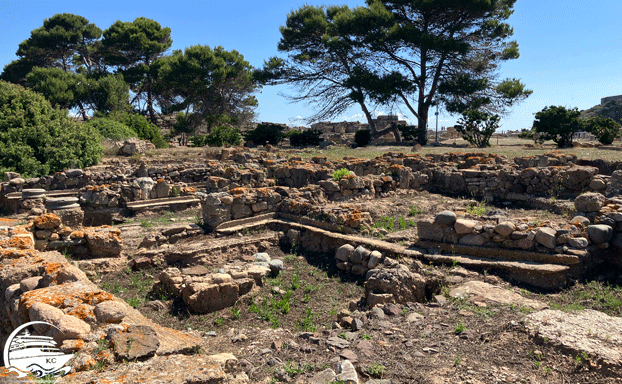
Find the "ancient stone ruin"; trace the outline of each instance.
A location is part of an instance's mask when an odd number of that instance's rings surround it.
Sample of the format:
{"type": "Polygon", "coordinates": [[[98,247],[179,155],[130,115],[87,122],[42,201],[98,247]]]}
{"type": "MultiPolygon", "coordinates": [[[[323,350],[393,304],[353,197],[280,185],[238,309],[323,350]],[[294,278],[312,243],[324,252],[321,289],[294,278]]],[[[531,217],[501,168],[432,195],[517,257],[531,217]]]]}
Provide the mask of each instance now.
{"type": "MultiPolygon", "coordinates": [[[[174,382],[252,383],[238,358],[228,353],[199,354],[206,337],[192,330],[181,332],[160,325],[91,281],[98,274],[151,268],[158,272],[149,291],[169,298],[193,315],[208,315],[253,298],[269,278],[282,274],[288,264],[264,251],[279,245],[323,255],[321,260],[363,285],[365,294],[348,302],[348,311],[339,314],[333,329],[340,329],[347,338],[335,337],[328,328],[326,338],[316,343],[340,354],[335,366],[314,374],[312,382],[366,382],[348,353],[347,332],[361,332],[371,318],[437,301],[448,276],[426,266],[443,264],[496,273],[509,280],[545,290],[556,290],[583,276],[596,263],[622,264],[622,162],[587,161],[557,152],[542,156],[511,159],[482,153],[455,153],[428,155],[389,153],[375,159],[346,158],[334,162],[318,156],[308,161],[265,150],[222,149],[217,158],[202,162],[137,163],[129,160],[90,169],[72,169],[39,178],[26,179],[9,172],[0,186],[0,207],[17,218],[0,223],[0,282],[2,306],[0,336],[3,345],[12,329],[31,321],[46,321],[58,327],[50,332],[65,353],[77,353],[72,363],[72,375],[58,382],[92,382],[97,375],[96,367],[111,366],[116,362],[143,362],[130,368],[133,381],[150,378],[152,368],[173,370],[174,382]],[[375,224],[379,220],[359,203],[388,198],[413,198],[426,192],[469,199],[468,207],[413,217],[417,238],[412,241],[390,241],[375,224]],[[114,226],[146,213],[182,211],[195,208],[199,213],[196,222],[171,225],[152,231],[128,245],[121,228],[114,226]],[[505,207],[545,210],[566,215],[563,219],[536,222],[508,216],[505,207]],[[491,208],[477,215],[468,210],[484,201],[491,208]],[[271,232],[246,239],[244,233],[266,227],[271,232]],[[332,177],[339,168],[350,171],[339,179],[332,177]]],[[[466,285],[455,295],[486,295],[492,289],[466,285]]],[[[592,352],[616,370],[620,363],[596,347],[592,352]]],[[[118,366],[105,372],[105,380],[117,380],[125,374],[118,366]]],[[[545,335],[554,330],[530,327],[529,332],[545,335]]],[[[409,324],[421,320],[414,311],[407,316],[409,324]]],[[[313,344],[317,334],[299,336],[313,344]]],[[[270,295],[282,296],[285,292],[273,287],[270,295]]],[[[234,340],[245,341],[241,335],[232,335],[234,340]]]]}

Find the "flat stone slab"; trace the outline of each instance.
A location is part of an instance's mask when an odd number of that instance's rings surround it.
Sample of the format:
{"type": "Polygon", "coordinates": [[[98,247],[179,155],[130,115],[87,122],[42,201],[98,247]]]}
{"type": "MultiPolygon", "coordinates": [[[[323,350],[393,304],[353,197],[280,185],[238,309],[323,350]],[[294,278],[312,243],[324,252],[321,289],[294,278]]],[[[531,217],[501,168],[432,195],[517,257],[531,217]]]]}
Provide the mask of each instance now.
{"type": "Polygon", "coordinates": [[[617,367],[622,366],[622,318],[609,316],[601,312],[587,309],[575,312],[564,312],[557,310],[545,310],[530,314],[526,317],[525,324],[531,335],[542,340],[546,343],[556,345],[574,351],[578,356],[586,352],[591,362],[617,367]]]}
{"type": "Polygon", "coordinates": [[[456,291],[456,293],[461,292],[470,296],[483,296],[486,300],[502,304],[511,305],[513,304],[531,308],[537,310],[548,308],[548,304],[539,301],[526,298],[518,294],[503,288],[479,281],[469,281],[452,290],[452,292],[456,291]]]}

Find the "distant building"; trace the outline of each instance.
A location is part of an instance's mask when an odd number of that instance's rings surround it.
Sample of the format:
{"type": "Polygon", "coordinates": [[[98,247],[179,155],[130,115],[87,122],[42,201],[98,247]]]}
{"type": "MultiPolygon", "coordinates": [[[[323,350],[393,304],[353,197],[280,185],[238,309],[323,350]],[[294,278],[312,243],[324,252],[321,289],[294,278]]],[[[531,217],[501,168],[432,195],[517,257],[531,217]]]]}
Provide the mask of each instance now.
{"type": "Polygon", "coordinates": [[[601,98],[601,105],[603,105],[610,101],[613,101],[622,102],[622,95],[617,95],[619,96],[613,96],[601,98]]]}

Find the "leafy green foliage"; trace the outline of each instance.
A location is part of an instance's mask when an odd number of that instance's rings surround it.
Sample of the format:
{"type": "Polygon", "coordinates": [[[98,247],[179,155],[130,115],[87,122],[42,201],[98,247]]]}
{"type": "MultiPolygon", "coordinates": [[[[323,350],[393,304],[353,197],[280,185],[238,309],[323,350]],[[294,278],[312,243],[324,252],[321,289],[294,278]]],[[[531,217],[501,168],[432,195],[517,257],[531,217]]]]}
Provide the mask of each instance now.
{"type": "Polygon", "coordinates": [[[569,110],[562,106],[548,106],[541,111],[536,113],[533,128],[535,132],[540,134],[539,141],[553,140],[561,148],[572,146],[573,134],[581,130],[582,126],[579,120],[580,113],[576,108],[569,110]]]}
{"type": "Polygon", "coordinates": [[[489,146],[489,139],[499,126],[499,122],[500,116],[477,110],[470,110],[463,113],[463,117],[459,120],[457,125],[454,126],[457,131],[462,134],[463,138],[471,144],[481,148],[489,146]]]}
{"type": "Polygon", "coordinates": [[[351,172],[347,169],[344,168],[340,169],[339,169],[333,172],[332,177],[334,181],[338,181],[340,180],[347,175],[351,174],[349,173],[351,172]]]}
{"type": "MultiPolygon", "coordinates": [[[[130,85],[132,90],[136,95],[134,101],[139,102],[141,98],[146,99],[146,108],[151,120],[155,118],[153,89],[155,80],[154,79],[152,66],[155,60],[161,56],[172,44],[170,28],[162,28],[158,22],[144,17],[140,17],[131,22],[123,22],[119,20],[103,32],[103,38],[101,43],[105,53],[105,60],[108,65],[116,66],[119,71],[130,85]]],[[[155,146],[159,145],[151,141],[155,146]]]]}
{"type": "Polygon", "coordinates": [[[279,143],[283,138],[283,128],[281,125],[269,123],[263,123],[258,125],[255,129],[247,131],[244,135],[245,141],[252,141],[256,145],[264,145],[268,144],[275,145],[279,143]]]}
{"type": "Polygon", "coordinates": [[[11,171],[19,172],[25,176],[36,176],[73,167],[86,167],[97,163],[102,155],[102,150],[99,142],[101,137],[92,127],[81,127],[67,116],[66,111],[54,109],[41,95],[20,86],[0,81],[0,172],[11,171]]]}
{"type": "Polygon", "coordinates": [[[235,146],[241,144],[241,136],[239,130],[236,128],[230,127],[225,125],[221,125],[213,128],[209,135],[207,135],[207,144],[211,146],[235,146]]]}
{"type": "Polygon", "coordinates": [[[359,130],[355,133],[354,140],[355,142],[358,147],[363,147],[368,146],[371,141],[372,136],[370,130],[359,130]]]}
{"type": "Polygon", "coordinates": [[[288,138],[289,136],[291,146],[295,147],[316,146],[322,142],[322,137],[321,139],[322,132],[318,130],[313,129],[311,130],[306,130],[302,132],[293,131],[288,132],[288,138]],[[290,134],[290,132],[295,132],[293,133],[290,134]]]}
{"type": "Polygon", "coordinates": [[[165,148],[169,146],[161,135],[158,127],[154,124],[148,121],[147,117],[133,113],[118,113],[114,114],[110,114],[109,117],[127,126],[134,131],[139,139],[148,140],[157,148],[165,148]]]}
{"type": "Polygon", "coordinates": [[[255,82],[252,75],[252,67],[236,50],[228,51],[221,47],[212,49],[208,46],[197,45],[186,48],[183,52],[177,49],[172,56],[161,58],[154,63],[154,69],[157,73],[158,79],[156,86],[158,101],[166,111],[191,111],[186,117],[184,124],[189,133],[194,132],[202,124],[207,124],[208,130],[214,125],[227,123],[231,125],[238,126],[252,119],[257,102],[252,94],[255,90],[255,82]]]}
{"type": "Polygon", "coordinates": [[[608,145],[621,135],[620,128],[620,124],[616,123],[612,118],[605,118],[598,116],[596,116],[582,122],[585,130],[595,135],[598,140],[603,144],[608,145]]]}
{"type": "Polygon", "coordinates": [[[109,118],[101,117],[97,117],[83,124],[86,126],[90,126],[97,130],[102,137],[114,140],[122,140],[127,139],[131,137],[136,137],[136,132],[127,126],[119,122],[109,118]]]}

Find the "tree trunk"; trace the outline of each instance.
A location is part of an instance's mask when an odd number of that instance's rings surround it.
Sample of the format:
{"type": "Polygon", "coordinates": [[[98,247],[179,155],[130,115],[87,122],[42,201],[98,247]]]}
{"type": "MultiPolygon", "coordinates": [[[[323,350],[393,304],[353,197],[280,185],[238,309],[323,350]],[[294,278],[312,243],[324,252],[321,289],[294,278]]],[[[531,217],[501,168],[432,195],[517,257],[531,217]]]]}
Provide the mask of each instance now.
{"type": "Polygon", "coordinates": [[[420,133],[417,140],[419,144],[423,145],[427,144],[427,127],[429,107],[423,100],[419,102],[418,115],[418,125],[417,129],[420,133]],[[419,141],[423,139],[423,143],[419,141]]]}

